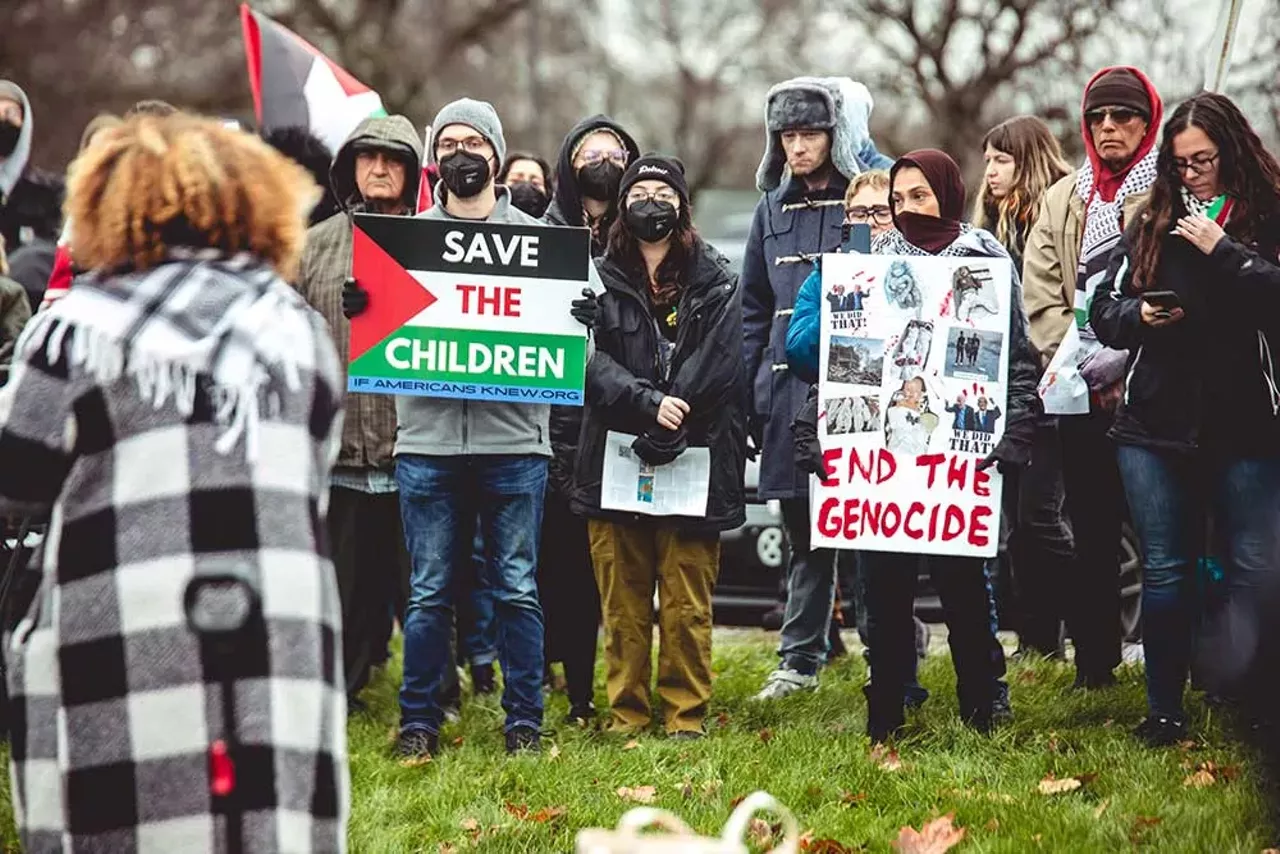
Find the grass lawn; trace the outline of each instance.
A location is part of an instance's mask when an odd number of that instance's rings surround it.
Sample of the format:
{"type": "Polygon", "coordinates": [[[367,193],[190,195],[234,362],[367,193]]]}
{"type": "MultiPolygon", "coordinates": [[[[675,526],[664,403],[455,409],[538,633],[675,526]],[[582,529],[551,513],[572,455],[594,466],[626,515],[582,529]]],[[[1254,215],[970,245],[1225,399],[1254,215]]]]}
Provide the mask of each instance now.
{"type": "MultiPolygon", "coordinates": [[[[656,806],[674,811],[700,832],[717,835],[738,797],[765,788],[791,807],[804,830],[846,846],[826,851],[888,851],[900,828],[951,812],[967,833],[956,852],[1107,852],[1134,848],[1162,852],[1259,853],[1275,840],[1261,781],[1250,753],[1226,739],[1213,711],[1194,705],[1196,743],[1159,752],[1141,748],[1128,734],[1144,713],[1141,670],[1124,668],[1119,688],[1091,694],[1072,693],[1070,666],[1040,661],[1010,666],[1016,722],[986,739],[958,724],[951,663],[944,654],[930,656],[921,677],[933,695],[898,746],[899,769],[869,755],[861,687],[866,671],[860,656],[852,655],[825,671],[820,691],[760,706],[749,699],[773,665],[776,637],[754,632],[717,632],[716,679],[709,738],[697,743],[670,742],[657,734],[629,743],[603,734],[563,728],[566,700],[558,694],[549,701],[547,725],[558,732],[546,740],[543,754],[508,759],[503,753],[498,700],[466,701],[462,722],[445,730],[443,754],[428,764],[406,768],[390,757],[389,737],[397,718],[398,671],[379,674],[366,693],[371,711],[352,720],[349,728],[353,793],[350,839],[352,852],[572,852],[576,831],[587,826],[611,827],[631,805],[618,795],[619,787],[655,787],[656,806]],[[1081,786],[1051,795],[1040,791],[1048,777],[1084,779],[1081,786]]],[[[15,850],[11,828],[5,827],[6,850],[15,850]]]]}

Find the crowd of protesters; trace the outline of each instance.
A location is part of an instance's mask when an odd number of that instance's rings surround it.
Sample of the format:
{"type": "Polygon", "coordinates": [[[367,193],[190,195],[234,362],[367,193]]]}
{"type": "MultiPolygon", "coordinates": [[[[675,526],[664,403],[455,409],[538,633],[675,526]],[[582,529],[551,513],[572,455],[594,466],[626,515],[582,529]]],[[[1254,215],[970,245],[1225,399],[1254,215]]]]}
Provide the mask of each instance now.
{"type": "MultiPolygon", "coordinates": [[[[1142,615],[1148,713],[1134,735],[1155,747],[1187,738],[1183,698],[1189,676],[1268,734],[1265,670],[1277,664],[1271,618],[1280,606],[1280,399],[1270,342],[1280,342],[1280,166],[1229,98],[1204,92],[1177,106],[1166,124],[1156,85],[1134,67],[1101,69],[1084,87],[1079,123],[1087,159],[1073,170],[1044,122],[1026,115],[996,125],[982,141],[983,183],[971,194],[952,155],[926,148],[890,158],[871,141],[872,93],[849,78],[796,77],[768,91],[757,205],[740,274],[699,234],[683,164],[671,154],[647,154],[623,125],[597,114],[572,127],[553,161],[507,148],[500,117],[489,103],[459,99],[436,114],[425,146],[406,116],[368,117],[332,154],[304,128],[276,129],[262,138],[154,100],[89,123],[66,179],[32,168],[33,107],[17,84],[0,80],[0,497],[5,513],[46,520],[47,534],[7,609],[5,653],[16,816],[28,850],[206,850],[232,831],[250,851],[340,850],[349,808],[344,724],[399,627],[405,644],[396,753],[409,759],[436,755],[465,688],[501,692],[507,751],[539,750],[553,662],[561,662],[571,725],[596,725],[594,670],[602,628],[608,731],[630,735],[658,726],[672,739],[701,739],[711,693],[712,593],[720,566],[720,534],[745,522],[745,460],[760,456],[760,498],[779,501],[790,548],[777,663],[754,702],[817,689],[838,637],[841,566],[851,565],[857,627],[868,652],[867,731],[873,743],[893,740],[928,694],[916,676],[928,635],[912,612],[920,555],[810,550],[810,476],[825,471],[818,434],[820,255],[842,249],[851,224],[869,224],[876,255],[1009,258],[1014,267],[1005,430],[985,461],[1008,477],[1002,527],[1015,585],[1019,655],[1073,656],[1078,691],[1107,690],[1122,659],[1117,550],[1122,522],[1131,518],[1143,550],[1142,615]],[[591,286],[565,310],[588,330],[585,406],[577,407],[344,393],[351,319],[368,310],[377,289],[352,277],[354,211],[590,230],[591,286]],[[703,516],[638,517],[601,506],[608,432],[634,435],[633,453],[655,468],[704,447],[711,461],[703,516]],[[1088,414],[1046,416],[1036,384],[1073,325],[1085,350],[1088,414]],[[224,823],[216,743],[234,752],[240,819],[224,823]],[[237,629],[217,628],[219,596],[248,589],[237,629]],[[213,613],[202,617],[198,581],[215,590],[213,613]],[[1210,597],[1204,577],[1216,566],[1224,578],[1210,597]],[[659,632],[655,704],[650,648],[659,632]]],[[[962,721],[985,733],[1013,717],[988,561],[937,556],[923,561],[942,600],[962,721]]]]}

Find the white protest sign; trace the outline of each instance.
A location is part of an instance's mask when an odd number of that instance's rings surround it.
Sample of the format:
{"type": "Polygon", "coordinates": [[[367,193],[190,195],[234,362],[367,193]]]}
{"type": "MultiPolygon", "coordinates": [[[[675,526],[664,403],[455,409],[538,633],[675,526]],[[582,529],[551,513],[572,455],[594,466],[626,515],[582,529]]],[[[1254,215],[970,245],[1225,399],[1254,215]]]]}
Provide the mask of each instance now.
{"type": "Polygon", "coordinates": [[[1007,259],[920,257],[832,254],[823,257],[818,433],[827,466],[827,479],[814,478],[811,485],[812,547],[990,557],[997,553],[1002,479],[994,469],[978,473],[975,465],[995,447],[1003,432],[1008,372],[1011,265],[1007,259]]]}

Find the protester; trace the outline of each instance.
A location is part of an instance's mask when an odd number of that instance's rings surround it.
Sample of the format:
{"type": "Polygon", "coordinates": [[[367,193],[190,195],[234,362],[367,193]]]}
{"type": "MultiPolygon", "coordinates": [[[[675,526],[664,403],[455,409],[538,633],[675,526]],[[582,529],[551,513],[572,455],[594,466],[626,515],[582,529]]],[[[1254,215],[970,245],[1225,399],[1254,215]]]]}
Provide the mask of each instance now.
{"type": "Polygon", "coordinates": [[[1114,685],[1113,670],[1121,661],[1121,640],[1118,545],[1127,508],[1112,443],[1107,437],[1123,387],[1125,354],[1099,344],[1088,322],[1088,306],[1111,252],[1148,199],[1156,174],[1156,142],[1163,106],[1154,86],[1139,70],[1117,66],[1097,72],[1084,90],[1082,124],[1087,159],[1078,173],[1062,178],[1047,191],[1024,250],[1025,300],[1032,343],[1044,368],[1049,364],[1073,321],[1088,356],[1081,369],[1090,389],[1089,414],[1059,417],[1066,510],[1077,556],[1063,597],[1068,630],[1075,646],[1076,688],[1091,689],[1114,685]]]}
{"type": "MultiPolygon", "coordinates": [[[[811,385],[806,405],[812,402],[816,414],[821,321],[821,258],[814,261],[814,268],[801,286],[786,336],[787,363],[794,376],[811,385]]],[[[850,180],[844,199],[846,225],[868,224],[874,241],[893,230],[892,211],[889,202],[889,172],[877,169],[859,173],[850,180]]],[[[837,555],[837,576],[844,565],[853,579],[855,621],[864,646],[864,657],[869,658],[869,635],[866,624],[865,582],[857,552],[842,552],[837,555]]],[[[906,691],[907,704],[917,708],[928,699],[928,691],[919,684],[914,660],[911,675],[906,691]]],[[[918,617],[914,617],[918,658],[923,658],[927,653],[930,635],[928,627],[918,617]]],[[[838,632],[830,631],[828,658],[834,657],[837,648],[838,632]]],[[[836,618],[840,617],[837,594],[836,618]]]]}
{"type": "Polygon", "coordinates": [[[333,192],[330,180],[333,156],[323,141],[304,126],[284,126],[263,135],[267,143],[306,169],[324,192],[320,200],[309,214],[309,223],[314,226],[341,211],[341,207],[333,192]]]}
{"type": "Polygon", "coordinates": [[[1150,745],[1170,745],[1187,738],[1183,699],[1198,614],[1195,567],[1202,556],[1217,555],[1226,569],[1227,606],[1219,617],[1236,621],[1231,634],[1256,640],[1232,651],[1239,657],[1210,663],[1223,684],[1257,698],[1272,694],[1273,673],[1250,672],[1262,628],[1275,614],[1255,610],[1269,600],[1280,568],[1274,559],[1280,538],[1280,400],[1270,342],[1280,342],[1280,167],[1233,102],[1218,93],[1200,93],[1178,107],[1165,125],[1149,205],[1114,249],[1089,313],[1100,342],[1130,352],[1125,394],[1110,434],[1118,446],[1119,467],[1143,549],[1143,635],[1149,715],[1135,733],[1150,745]],[[1207,538],[1211,516],[1216,537],[1207,538]]]}
{"type": "Polygon", "coordinates": [[[83,153],[72,166],[67,211],[77,224],[70,249],[87,273],[64,298],[33,320],[17,346],[11,381],[0,394],[0,493],[8,507],[51,510],[39,598],[6,645],[17,730],[11,741],[15,822],[27,851],[217,852],[234,845],[255,852],[333,852],[345,849],[349,791],[340,664],[331,653],[342,625],[322,531],[342,390],[338,358],[322,321],[285,282],[295,276],[314,186],[305,173],[254,137],[193,116],[138,116],[83,153]]]}
{"type": "MultiPolygon", "coordinates": [[[[330,482],[328,528],[343,616],[343,662],[349,710],[359,711],[365,706],[358,696],[368,681],[371,667],[385,656],[391,609],[401,577],[409,573],[393,466],[393,451],[397,425],[394,399],[388,395],[352,393],[346,396],[341,446],[330,482]]],[[[296,288],[327,321],[343,367],[343,388],[349,353],[350,323],[343,315],[343,294],[352,272],[353,237],[352,212],[360,211],[403,216],[412,215],[420,172],[421,146],[412,123],[404,116],[368,117],[353,130],[336,154],[328,183],[343,209],[309,229],[296,288]]]]}
{"type": "MultiPolygon", "coordinates": [[[[1035,431],[1031,462],[1004,486],[1004,529],[1016,602],[1014,609],[1020,650],[1060,658],[1063,654],[1061,632],[1064,594],[1073,583],[1074,544],[1063,513],[1064,496],[1061,442],[1055,419],[1043,418],[1035,431]]],[[[1017,116],[996,126],[984,137],[983,152],[986,165],[983,183],[973,207],[973,225],[991,231],[1008,251],[1019,273],[1026,242],[1048,188],[1073,171],[1063,158],[1058,142],[1044,123],[1034,116],[1017,116]]]]}
{"type": "MultiPolygon", "coordinates": [[[[1007,258],[1008,254],[989,232],[961,223],[965,191],[958,165],[947,155],[937,150],[920,150],[901,157],[891,171],[891,200],[897,230],[881,236],[872,247],[875,254],[947,257],[965,256],[1007,258]]],[[[929,571],[942,602],[956,674],[960,713],[966,724],[984,732],[1010,714],[1002,694],[1003,654],[995,633],[992,595],[982,558],[934,557],[928,561],[929,571]]],[[[916,653],[912,616],[919,558],[915,554],[864,552],[861,556],[865,576],[872,680],[864,690],[868,700],[868,734],[875,743],[891,738],[903,727],[905,694],[916,653]]],[[[1009,335],[1008,410],[1005,433],[982,467],[998,462],[1002,470],[1026,465],[1039,406],[1035,388],[1036,368],[1027,340],[1025,316],[1019,309],[1021,294],[1015,273],[1009,335]]],[[[797,431],[798,451],[810,461],[804,467],[811,471],[825,471],[816,437],[816,416],[813,412],[806,432],[797,431]]]]}
{"type": "Polygon", "coordinates": [[[62,179],[34,167],[31,162],[34,127],[32,108],[24,91],[13,81],[0,80],[0,234],[11,254],[37,240],[53,241],[57,239],[61,221],[64,187],[62,179]]]}
{"type": "Polygon", "coordinates": [[[583,120],[568,132],[562,144],[556,166],[554,195],[545,217],[548,224],[579,227],[586,226],[591,229],[593,257],[605,253],[609,233],[618,213],[618,190],[623,175],[629,164],[640,156],[639,148],[630,133],[605,115],[596,115],[583,120]]]}
{"type": "MultiPolygon", "coordinates": [[[[404,630],[404,679],[400,695],[401,721],[396,750],[408,757],[436,754],[444,712],[441,701],[446,668],[452,666],[449,640],[452,629],[452,577],[469,568],[477,516],[484,537],[488,579],[493,588],[499,635],[499,658],[504,680],[505,739],[508,752],[539,749],[543,708],[543,621],[535,583],[538,539],[550,452],[548,406],[402,396],[396,398],[398,425],[395,453],[402,516],[412,564],[411,590],[404,630]]],[[[511,206],[509,190],[494,181],[506,151],[501,122],[490,103],[461,98],[443,107],[433,122],[428,161],[439,164],[441,179],[433,206],[420,216],[429,219],[483,221],[535,225],[539,222],[511,206]]],[[[355,282],[348,290],[344,311],[351,317],[368,308],[369,294],[355,282]]],[[[593,299],[576,308],[587,320],[596,306],[593,299]]]]}
{"type": "Polygon", "coordinates": [[[16,340],[30,318],[31,311],[25,290],[19,283],[8,277],[9,270],[6,256],[4,239],[0,236],[0,385],[7,383],[16,340]]]}
{"type": "Polygon", "coordinates": [[[540,218],[545,214],[551,199],[549,187],[551,175],[550,165],[546,160],[535,154],[519,152],[508,155],[498,176],[497,183],[506,185],[511,193],[513,205],[533,217],[540,218]]]}
{"type": "Polygon", "coordinates": [[[659,639],[657,689],[666,733],[677,738],[700,738],[711,694],[711,595],[719,567],[720,533],[745,523],[743,480],[745,457],[744,378],[738,357],[742,344],[741,297],[734,277],[718,253],[701,240],[693,225],[683,164],[672,158],[651,154],[634,161],[621,182],[619,201],[622,214],[610,232],[608,251],[598,264],[605,287],[596,324],[597,352],[588,369],[586,410],[580,450],[574,472],[574,510],[589,517],[591,552],[604,608],[606,673],[612,731],[629,734],[647,729],[651,721],[650,685],[654,590],[657,586],[659,639]],[[709,448],[710,478],[705,516],[637,518],[634,514],[601,509],[606,438],[611,431],[635,436],[630,449],[645,465],[666,466],[691,448],[709,448]]]}
{"type": "Polygon", "coordinates": [[[750,389],[749,428],[756,451],[763,451],[758,494],[762,500],[780,499],[790,548],[785,618],[782,627],[780,668],[771,673],[757,698],[767,700],[818,686],[818,670],[827,658],[836,581],[835,556],[830,550],[809,551],[808,475],[795,468],[790,425],[810,386],[789,373],[784,346],[795,297],[815,258],[841,245],[845,194],[850,178],[868,168],[887,167],[891,162],[876,151],[867,126],[873,102],[866,87],[847,78],[798,78],[773,86],[766,98],[766,147],[757,175],[757,186],[764,194],[755,210],[743,265],[744,357],[750,389]]]}
{"type": "MultiPolygon", "coordinates": [[[[592,564],[586,521],[572,512],[573,476],[583,416],[583,407],[552,406],[550,416],[552,457],[549,468],[538,582],[546,623],[546,662],[562,661],[566,692],[570,701],[569,722],[578,725],[594,720],[594,677],[601,605],[592,564]]],[[[553,225],[580,225],[596,216],[592,240],[592,256],[603,255],[618,204],[618,191],[625,166],[640,157],[634,140],[624,129],[602,115],[580,121],[568,134],[558,154],[557,192],[544,220],[553,225]],[[575,221],[568,212],[579,212],[575,221]]]]}

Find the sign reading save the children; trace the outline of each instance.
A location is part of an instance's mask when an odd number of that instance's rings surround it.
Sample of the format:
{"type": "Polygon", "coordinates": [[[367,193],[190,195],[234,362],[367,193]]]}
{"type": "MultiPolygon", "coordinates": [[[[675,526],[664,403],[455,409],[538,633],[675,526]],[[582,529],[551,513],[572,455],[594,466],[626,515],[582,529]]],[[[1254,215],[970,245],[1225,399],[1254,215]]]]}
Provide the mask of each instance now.
{"type": "Polygon", "coordinates": [[[826,479],[812,479],[812,547],[991,557],[997,554],[1002,483],[994,468],[979,473],[977,463],[993,449],[1002,435],[1007,381],[1011,270],[1009,260],[974,257],[911,257],[837,254],[823,256],[818,435],[827,469],[826,479]]]}
{"type": "Polygon", "coordinates": [[[351,321],[348,391],[529,403],[582,405],[587,347],[586,329],[570,316],[570,304],[589,283],[589,231],[580,229],[355,214],[352,276],[369,294],[368,309],[351,321]]]}

